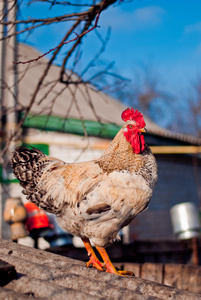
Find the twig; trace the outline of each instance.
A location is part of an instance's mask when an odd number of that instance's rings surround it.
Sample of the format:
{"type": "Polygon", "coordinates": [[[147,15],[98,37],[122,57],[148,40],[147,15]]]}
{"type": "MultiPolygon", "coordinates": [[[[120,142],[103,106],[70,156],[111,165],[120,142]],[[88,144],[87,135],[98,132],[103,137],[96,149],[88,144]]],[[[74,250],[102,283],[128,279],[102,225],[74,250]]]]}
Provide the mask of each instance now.
{"type": "MultiPolygon", "coordinates": [[[[26,61],[12,62],[15,64],[25,64],[30,63],[34,61],[37,61],[43,57],[47,55],[51,52],[57,50],[57,49],[62,47],[62,46],[73,42],[79,40],[85,35],[92,31],[96,28],[100,26],[98,26],[98,22],[100,15],[100,14],[104,6],[107,1],[108,0],[104,0],[100,5],[100,7],[97,13],[96,14],[95,22],[94,26],[85,31],[78,35],[78,34],[74,32],[76,35],[76,37],[72,39],[61,43],[57,46],[53,48],[41,55],[36,58],[32,59],[28,61],[26,61]]],[[[111,1],[114,2],[116,1],[111,1]]],[[[91,14],[91,11],[90,12],[91,14]]]]}

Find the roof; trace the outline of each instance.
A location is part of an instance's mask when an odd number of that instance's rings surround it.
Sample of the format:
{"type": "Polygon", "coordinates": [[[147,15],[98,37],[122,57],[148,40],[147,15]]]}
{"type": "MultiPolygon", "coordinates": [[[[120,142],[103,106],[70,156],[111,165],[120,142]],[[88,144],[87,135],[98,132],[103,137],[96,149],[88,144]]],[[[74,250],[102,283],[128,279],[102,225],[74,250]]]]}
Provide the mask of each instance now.
{"type": "MultiPolygon", "coordinates": [[[[51,113],[56,116],[80,119],[81,116],[84,120],[99,121],[105,123],[114,123],[119,125],[123,124],[120,117],[122,112],[126,107],[120,102],[114,99],[106,94],[97,92],[92,86],[81,85],[72,87],[72,86],[69,87],[59,82],[54,86],[54,80],[59,78],[60,67],[56,65],[52,65],[45,80],[43,88],[41,89],[31,110],[31,114],[38,114],[38,113],[47,115],[51,113]],[[42,99],[50,89],[52,92],[39,103],[41,99],[42,99]],[[54,101],[56,94],[58,96],[55,102],[54,101]],[[74,101],[75,97],[77,101],[74,101]]],[[[23,105],[28,106],[27,100],[31,98],[38,81],[44,70],[47,62],[46,58],[42,58],[37,62],[32,62],[27,70],[27,65],[19,65],[19,70],[21,74],[26,70],[26,75],[19,81],[19,102],[23,105]]],[[[37,58],[40,54],[36,49],[24,44],[19,44],[19,60],[26,61],[30,59],[37,58]]],[[[75,81],[77,78],[74,74],[75,81]]]]}
{"type": "Polygon", "coordinates": [[[83,262],[44,251],[21,245],[5,240],[0,240],[0,252],[2,260],[14,266],[17,274],[16,279],[12,280],[3,287],[0,287],[0,298],[3,299],[56,299],[60,300],[67,299],[82,299],[84,300],[97,299],[146,300],[168,299],[171,300],[175,299],[180,300],[196,300],[201,299],[201,295],[177,289],[150,281],[135,277],[121,277],[117,275],[101,272],[93,268],[87,268],[83,262]]]}
{"type": "MultiPolygon", "coordinates": [[[[38,93],[35,101],[31,109],[30,113],[34,115],[51,115],[63,118],[68,118],[86,120],[104,123],[111,123],[122,127],[121,113],[126,107],[124,104],[106,94],[97,91],[90,85],[83,85],[81,84],[68,87],[58,81],[55,85],[55,79],[59,78],[60,67],[56,65],[52,65],[45,79],[42,87],[38,93]]],[[[44,56],[38,61],[32,62],[31,64],[19,65],[19,102],[24,106],[28,106],[27,101],[31,101],[31,96],[36,88],[37,84],[45,69],[47,60],[44,56]],[[26,69],[26,75],[23,74],[26,69]]],[[[193,136],[173,132],[159,126],[146,116],[144,116],[148,133],[196,145],[201,145],[201,139],[193,136]]],[[[32,47],[25,44],[19,44],[19,61],[25,61],[39,57],[40,53],[32,47]]],[[[78,77],[74,74],[73,79],[77,81],[78,77]]]]}

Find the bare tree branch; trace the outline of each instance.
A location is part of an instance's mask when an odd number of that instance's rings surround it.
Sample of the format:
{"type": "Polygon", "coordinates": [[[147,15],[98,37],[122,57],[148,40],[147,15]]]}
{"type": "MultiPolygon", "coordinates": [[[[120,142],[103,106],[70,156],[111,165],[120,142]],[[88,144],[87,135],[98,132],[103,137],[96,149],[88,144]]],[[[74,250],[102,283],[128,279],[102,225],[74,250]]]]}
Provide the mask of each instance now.
{"type": "MultiPolygon", "coordinates": [[[[36,3],[44,2],[52,8],[56,5],[67,6],[71,7],[71,12],[59,16],[40,18],[15,19],[15,14],[10,14],[17,5],[19,11],[23,1],[17,3],[17,0],[11,0],[11,5],[7,8],[4,7],[0,13],[2,34],[0,41],[6,45],[10,43],[14,37],[19,37],[27,33],[27,37],[37,31],[37,29],[46,26],[52,26],[63,23],[63,36],[58,44],[54,46],[43,54],[34,58],[19,56],[19,60],[14,63],[20,66],[17,72],[15,84],[18,85],[26,78],[26,74],[38,66],[44,66],[43,70],[37,80],[37,84],[33,87],[27,100],[27,105],[21,104],[15,93],[15,86],[2,79],[3,87],[9,96],[15,99],[16,105],[2,107],[1,114],[7,119],[8,115],[14,112],[22,112],[21,120],[16,124],[15,130],[9,136],[5,136],[4,141],[4,145],[1,152],[1,157],[5,154],[9,148],[11,143],[18,136],[24,122],[31,112],[34,104],[37,104],[41,109],[39,114],[51,115],[54,107],[58,98],[68,89],[71,96],[66,103],[67,110],[66,115],[66,120],[74,104],[82,122],[85,135],[87,134],[82,113],[77,100],[77,92],[79,91],[84,97],[97,121],[101,122],[95,109],[90,95],[89,88],[93,84],[97,91],[110,88],[108,82],[106,87],[98,84],[98,78],[106,74],[119,80],[124,79],[112,70],[114,62],[108,63],[100,70],[96,69],[92,72],[90,71],[103,53],[110,38],[110,29],[104,39],[98,31],[100,15],[113,4],[122,2],[117,0],[86,1],[82,4],[76,3],[72,1],[46,0],[33,0],[28,2],[30,7],[36,3]],[[82,47],[81,42],[84,36],[90,34],[93,30],[98,40],[101,41],[101,47],[93,56],[90,61],[86,63],[78,73],[76,71],[82,56],[82,47]],[[56,59],[68,43],[68,52],[62,57],[60,69],[53,80],[48,80],[48,75],[56,59]],[[43,57],[48,54],[52,55],[48,61],[43,57]],[[43,103],[48,98],[48,105],[44,108],[43,103]],[[64,84],[62,88],[57,89],[58,84],[64,84]],[[21,26],[16,30],[14,30],[16,26],[21,26]],[[72,11],[73,6],[75,11],[72,11]],[[79,8],[79,13],[76,8],[79,8]],[[69,67],[67,71],[67,64],[69,67]]],[[[12,68],[11,61],[9,68],[12,68]]],[[[16,49],[11,50],[16,52],[16,49]]]]}

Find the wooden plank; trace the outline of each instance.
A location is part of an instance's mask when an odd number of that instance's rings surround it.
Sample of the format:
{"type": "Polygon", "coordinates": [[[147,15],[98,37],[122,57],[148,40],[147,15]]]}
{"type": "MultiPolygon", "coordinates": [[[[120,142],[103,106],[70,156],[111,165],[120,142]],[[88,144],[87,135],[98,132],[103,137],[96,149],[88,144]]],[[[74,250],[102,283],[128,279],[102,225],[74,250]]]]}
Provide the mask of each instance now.
{"type": "MultiPolygon", "coordinates": [[[[34,295],[22,294],[12,290],[10,290],[6,288],[0,287],[0,299],[9,300],[31,300],[36,299],[36,298],[32,296],[34,295]]],[[[37,300],[42,300],[42,299],[42,298],[37,298],[37,300]]],[[[43,297],[43,300],[44,300],[44,299],[43,297]]]]}
{"type": "Polygon", "coordinates": [[[175,287],[180,289],[198,294],[201,294],[201,267],[199,266],[188,265],[166,264],[165,265],[152,263],[136,264],[138,263],[125,263],[115,263],[115,266],[122,270],[126,270],[134,272],[135,276],[141,278],[150,280],[155,282],[164,284],[166,285],[175,287]]]}
{"type": "Polygon", "coordinates": [[[184,265],[183,268],[182,273],[181,288],[187,291],[190,291],[196,293],[201,294],[201,267],[199,266],[188,265],[184,265]]]}
{"type": "Polygon", "coordinates": [[[124,270],[132,271],[135,275],[136,277],[140,277],[141,275],[141,264],[135,263],[136,264],[132,263],[124,263],[124,270]]]}
{"type": "Polygon", "coordinates": [[[163,284],[177,288],[182,289],[182,279],[183,265],[167,264],[165,264],[164,267],[164,273],[163,284]]]}
{"type": "MultiPolygon", "coordinates": [[[[14,280],[4,287],[8,289],[20,294],[33,295],[33,299],[38,297],[42,298],[58,300],[75,299],[105,299],[148,300],[157,300],[161,299],[166,300],[181,300],[185,299],[192,300],[201,300],[201,295],[173,288],[151,281],[132,276],[124,277],[99,271],[94,268],[87,268],[85,263],[54,254],[24,246],[0,239],[0,250],[1,258],[11,264],[15,265],[16,270],[19,275],[17,280],[14,280]]],[[[129,266],[125,265],[126,269],[129,266]]]]}
{"type": "Polygon", "coordinates": [[[158,283],[162,283],[163,281],[163,264],[147,263],[143,263],[141,267],[141,278],[153,281],[158,283]]]}

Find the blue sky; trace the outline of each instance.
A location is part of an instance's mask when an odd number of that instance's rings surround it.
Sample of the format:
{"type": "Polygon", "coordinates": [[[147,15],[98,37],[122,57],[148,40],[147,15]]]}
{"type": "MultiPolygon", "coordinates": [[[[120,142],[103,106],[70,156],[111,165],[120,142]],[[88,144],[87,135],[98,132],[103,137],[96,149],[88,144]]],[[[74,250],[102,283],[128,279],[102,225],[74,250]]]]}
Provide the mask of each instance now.
{"type": "MultiPolygon", "coordinates": [[[[201,76],[201,0],[135,0],[132,2],[124,1],[119,5],[115,5],[111,7],[100,16],[99,22],[100,28],[97,30],[105,37],[108,29],[111,25],[111,36],[105,52],[102,56],[102,60],[107,61],[115,61],[115,68],[123,77],[132,78],[136,68],[141,64],[151,64],[165,89],[176,95],[182,97],[187,93],[189,88],[199,75],[201,76]]],[[[43,53],[56,46],[58,41],[64,36],[63,23],[51,28],[45,27],[39,30],[29,37],[28,41],[43,53]]],[[[33,16],[42,17],[46,15],[51,16],[60,15],[68,12],[68,7],[62,7],[62,10],[55,6],[52,10],[46,9],[44,5],[40,3],[29,9],[24,7],[22,11],[23,16],[33,16]]],[[[93,31],[84,38],[83,45],[84,52],[82,60],[82,66],[85,66],[90,58],[95,55],[100,46],[100,42],[95,37],[95,33],[93,31]]],[[[67,45],[65,51],[69,50],[67,45]]],[[[61,62],[58,58],[57,63],[61,62]]]]}
{"type": "Polygon", "coordinates": [[[154,0],[143,0],[125,4],[107,11],[102,18],[103,23],[111,23],[112,27],[112,34],[110,42],[107,49],[107,55],[113,57],[116,61],[117,66],[119,66],[124,74],[132,74],[134,67],[142,62],[146,63],[150,60],[167,85],[174,89],[178,89],[178,84],[182,87],[186,85],[189,81],[194,80],[199,72],[201,65],[201,1],[197,0],[185,0],[181,1],[175,0],[154,0]]]}
{"type": "MultiPolygon", "coordinates": [[[[126,1],[120,5],[115,5],[111,7],[101,15],[99,22],[100,27],[99,32],[104,36],[108,27],[111,26],[112,30],[111,36],[105,53],[104,58],[110,60],[115,60],[117,68],[126,74],[131,74],[134,66],[140,62],[145,62],[151,60],[160,69],[167,72],[167,76],[174,77],[185,81],[192,76],[196,75],[200,68],[201,64],[201,0],[136,0],[135,1],[126,3],[126,1]]],[[[57,40],[61,38],[64,32],[61,25],[49,30],[47,27],[42,30],[38,30],[34,35],[29,38],[30,42],[43,52],[56,45],[57,40]]],[[[62,11],[57,7],[51,10],[45,9],[45,5],[41,4],[35,5],[35,10],[25,9],[22,12],[24,16],[32,16],[42,17],[46,15],[50,16],[59,15],[68,9],[62,7],[62,11]]],[[[95,53],[97,45],[92,45],[94,38],[93,32],[85,40],[85,46],[88,47],[88,55],[95,53]]]]}

